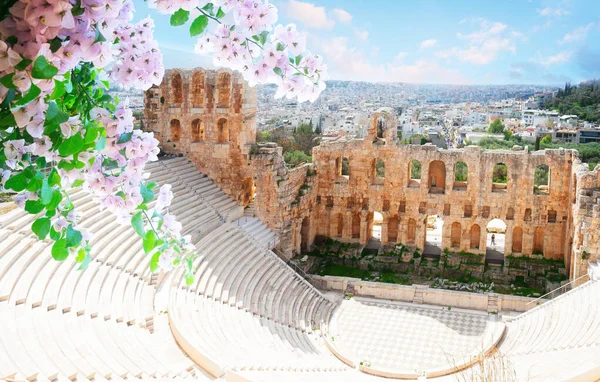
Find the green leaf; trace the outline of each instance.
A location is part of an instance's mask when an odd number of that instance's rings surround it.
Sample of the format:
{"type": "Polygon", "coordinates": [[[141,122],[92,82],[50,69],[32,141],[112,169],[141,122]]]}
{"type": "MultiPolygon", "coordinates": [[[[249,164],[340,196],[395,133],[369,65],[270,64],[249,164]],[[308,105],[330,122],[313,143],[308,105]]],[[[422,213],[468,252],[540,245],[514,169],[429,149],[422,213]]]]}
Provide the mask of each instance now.
{"type": "Polygon", "coordinates": [[[140,186],[140,191],[143,198],[143,203],[148,203],[154,199],[154,194],[147,186],[142,183],[140,186]]]}
{"type": "Polygon", "coordinates": [[[179,26],[183,25],[189,20],[190,12],[181,8],[171,15],[170,20],[170,24],[173,26],[179,26]]]}
{"type": "Polygon", "coordinates": [[[99,29],[98,26],[96,26],[95,31],[95,38],[93,44],[98,43],[105,42],[106,40],[106,39],[102,34],[100,31],[100,27],[99,29]]]}
{"type": "Polygon", "coordinates": [[[273,70],[277,75],[281,76],[283,75],[282,70],[278,67],[274,67],[273,70]]]}
{"type": "Polygon", "coordinates": [[[32,71],[31,73],[33,78],[40,79],[50,79],[54,77],[58,73],[58,69],[54,66],[48,63],[48,62],[44,56],[38,56],[34,62],[32,71]]]}
{"type": "Polygon", "coordinates": [[[133,216],[131,220],[131,225],[134,230],[140,237],[144,238],[145,236],[145,232],[143,219],[142,214],[143,213],[139,212],[133,216]]]}
{"type": "Polygon", "coordinates": [[[63,261],[68,257],[69,253],[69,252],[66,246],[66,239],[60,239],[56,241],[52,247],[52,249],[51,253],[53,258],[58,261],[63,261]]]}
{"type": "Polygon", "coordinates": [[[81,0],[77,0],[76,4],[75,4],[71,10],[72,15],[75,16],[79,16],[83,14],[84,13],[84,9],[81,6],[81,0]]]}
{"type": "Polygon", "coordinates": [[[143,242],[143,247],[144,251],[146,254],[151,252],[156,246],[156,235],[154,231],[155,230],[149,230],[144,237],[143,242]]]}
{"type": "Polygon", "coordinates": [[[127,133],[123,133],[119,136],[119,140],[116,142],[119,144],[127,143],[128,142],[132,139],[133,133],[134,132],[129,132],[127,133]]]}
{"type": "Polygon", "coordinates": [[[50,224],[50,219],[46,217],[41,217],[43,218],[39,218],[34,221],[31,228],[34,233],[38,238],[40,240],[44,240],[50,231],[51,223],[50,224]]]}
{"type": "Polygon", "coordinates": [[[25,204],[25,211],[26,211],[31,214],[37,214],[43,211],[45,207],[43,203],[41,201],[37,200],[27,200],[25,204]]]}
{"type": "Polygon", "coordinates": [[[186,284],[187,286],[191,286],[194,282],[194,275],[192,274],[186,274],[185,277],[186,284]]]}
{"type": "Polygon", "coordinates": [[[60,239],[61,235],[62,234],[54,230],[55,229],[51,226],[50,230],[50,234],[49,234],[51,239],[55,241],[60,239]]]}
{"type": "Polygon", "coordinates": [[[264,31],[260,33],[259,37],[259,41],[263,46],[266,42],[267,38],[269,34],[269,32],[268,31],[264,31]]]}
{"type": "Polygon", "coordinates": [[[202,16],[197,17],[192,23],[190,27],[190,35],[193,37],[199,35],[203,33],[208,24],[209,18],[205,15],[200,15],[202,16]]]}
{"type": "MultiPolygon", "coordinates": [[[[79,270],[85,270],[89,265],[91,261],[91,257],[88,251],[81,249],[79,252],[83,251],[84,252],[84,256],[82,261],[78,261],[79,264],[79,262],[81,263],[78,269],[79,270]]],[[[79,254],[78,257],[79,259],[79,254]]]]}
{"type": "Polygon", "coordinates": [[[202,6],[202,10],[203,10],[211,14],[212,14],[214,9],[214,5],[210,2],[203,7],[202,6]]]}
{"type": "Polygon", "coordinates": [[[55,53],[57,51],[61,48],[63,40],[58,37],[58,36],[53,39],[49,41],[50,48],[51,52],[55,53]]]}
{"type": "Polygon", "coordinates": [[[54,190],[51,202],[45,207],[49,210],[53,210],[56,209],[62,200],[63,197],[61,192],[58,190],[54,190]]]}
{"type": "Polygon", "coordinates": [[[158,264],[159,259],[162,252],[160,251],[158,251],[153,254],[149,264],[151,272],[154,273],[158,268],[159,267],[158,264]]]}
{"type": "Polygon", "coordinates": [[[15,73],[14,72],[6,75],[1,78],[0,79],[0,84],[9,89],[16,89],[16,85],[13,83],[12,79],[15,73]]]}
{"type": "Polygon", "coordinates": [[[157,185],[157,182],[153,181],[151,181],[147,183],[146,186],[149,190],[153,190],[157,185]]]}
{"type": "Polygon", "coordinates": [[[48,108],[46,114],[45,126],[54,125],[58,125],[69,120],[69,115],[58,108],[56,102],[52,101],[48,103],[48,108]]]}
{"type": "Polygon", "coordinates": [[[76,188],[82,186],[84,182],[84,180],[80,179],[78,179],[74,181],[71,186],[72,188],[76,188]]]}
{"type": "Polygon", "coordinates": [[[284,45],[281,43],[277,43],[276,49],[278,50],[276,51],[283,51],[285,49],[285,45],[284,45]]]}
{"type": "Polygon", "coordinates": [[[15,106],[24,106],[28,104],[32,101],[36,99],[41,93],[41,92],[40,88],[33,84],[31,84],[29,91],[20,99],[15,103],[15,106]]]}
{"type": "Polygon", "coordinates": [[[219,8],[216,13],[216,18],[220,19],[221,18],[225,17],[225,15],[226,15],[224,11],[219,7],[219,8]]]}
{"type": "Polygon", "coordinates": [[[33,192],[37,191],[41,188],[43,183],[44,175],[41,171],[37,171],[35,175],[29,182],[26,188],[29,191],[33,192]]]}
{"type": "Polygon", "coordinates": [[[48,177],[48,184],[51,186],[55,186],[60,184],[61,180],[61,179],[60,175],[56,169],[57,168],[52,168],[48,177]]]}
{"type": "Polygon", "coordinates": [[[73,228],[72,224],[71,224],[67,227],[66,236],[66,247],[74,247],[78,246],[81,242],[82,240],[82,236],[81,232],[73,228]]]}
{"type": "Polygon", "coordinates": [[[4,127],[7,126],[12,127],[16,125],[16,123],[13,114],[8,109],[9,105],[14,99],[16,95],[16,89],[9,89],[3,101],[0,105],[0,109],[4,109],[3,112],[4,112],[0,121],[0,127],[4,127]]]}
{"type": "Polygon", "coordinates": [[[38,157],[35,161],[37,167],[41,169],[46,167],[46,161],[45,157],[41,156],[42,157],[38,157]]]}
{"type": "Polygon", "coordinates": [[[297,55],[299,56],[296,56],[295,60],[295,64],[296,66],[300,64],[298,63],[300,63],[302,59],[302,55],[297,55]]]}
{"type": "Polygon", "coordinates": [[[4,187],[7,189],[11,189],[16,192],[18,192],[23,191],[26,187],[28,183],[28,179],[25,174],[24,172],[20,172],[7,180],[4,187]]]}
{"type": "Polygon", "coordinates": [[[101,135],[97,142],[95,148],[95,150],[99,151],[103,150],[106,146],[106,137],[101,135]]]}
{"type": "Polygon", "coordinates": [[[28,59],[24,59],[21,61],[16,65],[15,64],[15,69],[21,71],[25,70],[32,62],[32,60],[28,59]]]}
{"type": "Polygon", "coordinates": [[[60,155],[64,157],[75,154],[81,152],[84,146],[84,140],[80,134],[76,134],[71,137],[67,139],[60,144],[58,150],[60,155]]]}
{"type": "Polygon", "coordinates": [[[41,188],[40,197],[40,201],[44,204],[42,205],[47,205],[51,203],[54,194],[54,190],[53,189],[49,184],[48,179],[45,179],[41,188]]]}
{"type": "Polygon", "coordinates": [[[51,99],[58,99],[63,96],[66,92],[66,87],[64,83],[60,81],[55,80],[54,82],[55,86],[51,95],[50,96],[51,99]]]}

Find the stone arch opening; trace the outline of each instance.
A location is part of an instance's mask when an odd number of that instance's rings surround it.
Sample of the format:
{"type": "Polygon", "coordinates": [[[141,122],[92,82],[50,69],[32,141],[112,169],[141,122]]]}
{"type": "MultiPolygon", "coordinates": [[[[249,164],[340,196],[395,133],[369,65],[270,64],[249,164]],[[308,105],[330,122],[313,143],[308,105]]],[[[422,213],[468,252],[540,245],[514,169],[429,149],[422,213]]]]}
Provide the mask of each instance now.
{"type": "Polygon", "coordinates": [[[335,231],[336,237],[341,237],[343,236],[344,222],[344,217],[342,213],[338,213],[335,218],[334,222],[335,226],[335,231]]]}
{"type": "Polygon", "coordinates": [[[481,233],[481,229],[479,225],[478,224],[474,224],[471,228],[470,233],[470,249],[474,249],[478,250],[480,247],[481,233]]]}
{"type": "Polygon", "coordinates": [[[247,206],[254,200],[255,194],[255,186],[254,181],[252,177],[247,177],[242,180],[241,186],[242,190],[240,199],[242,206],[247,206]]]}
{"type": "Polygon", "coordinates": [[[224,72],[219,73],[217,82],[218,88],[218,107],[230,107],[231,89],[231,77],[230,73],[224,72]]]}
{"type": "Polygon", "coordinates": [[[535,168],[534,177],[534,187],[533,191],[535,195],[548,195],[549,193],[550,182],[551,178],[551,174],[549,166],[545,164],[541,164],[535,168]]]}
{"type": "Polygon", "coordinates": [[[415,244],[416,238],[416,220],[410,217],[407,223],[407,243],[410,244],[415,244]]]}
{"type": "Polygon", "coordinates": [[[380,139],[384,139],[385,129],[386,131],[386,123],[385,119],[380,117],[377,121],[377,128],[376,137],[380,139]]]}
{"type": "Polygon", "coordinates": [[[454,169],[454,177],[453,190],[459,191],[463,191],[467,189],[468,183],[468,165],[464,162],[460,161],[455,164],[454,169]]]}
{"type": "Polygon", "coordinates": [[[412,159],[408,166],[408,177],[409,181],[408,183],[408,187],[413,187],[417,188],[420,187],[421,177],[421,164],[418,160],[412,159]]]}
{"type": "Polygon", "coordinates": [[[359,213],[354,213],[352,219],[352,238],[355,239],[359,239],[360,237],[361,218],[359,213]]]}
{"type": "Polygon", "coordinates": [[[349,178],[350,174],[350,169],[349,160],[347,157],[343,157],[341,163],[341,175],[346,177],[349,178]]]}
{"type": "Polygon", "coordinates": [[[508,169],[505,163],[498,163],[493,167],[492,178],[492,192],[507,192],[508,176],[508,169]]]}
{"type": "Polygon", "coordinates": [[[523,231],[521,227],[516,227],[513,229],[512,242],[512,252],[515,253],[522,253],[522,249],[523,231]]]}
{"type": "Polygon", "coordinates": [[[429,168],[429,192],[435,194],[445,194],[445,188],[446,172],[445,163],[439,160],[435,160],[430,163],[429,168]]]}
{"type": "Polygon", "coordinates": [[[373,165],[374,183],[383,183],[385,176],[385,163],[383,160],[378,158],[378,159],[373,160],[372,165],[373,165]]]}
{"type": "Polygon", "coordinates": [[[504,263],[505,241],[507,225],[503,220],[496,218],[489,221],[486,227],[486,252],[485,259],[487,262],[498,263],[504,263]]]}
{"type": "Polygon", "coordinates": [[[388,219],[387,228],[387,241],[391,243],[396,243],[398,240],[398,233],[399,219],[397,215],[393,216],[388,219]]]}
{"type": "Polygon", "coordinates": [[[461,245],[462,228],[460,223],[458,222],[453,222],[451,226],[451,247],[453,248],[460,249],[461,245]]]}
{"type": "Polygon", "coordinates": [[[191,93],[192,107],[203,107],[204,103],[205,77],[204,72],[200,71],[195,71],[192,77],[191,88],[191,93]]]}
{"type": "Polygon", "coordinates": [[[183,103],[183,83],[181,75],[179,72],[174,72],[171,76],[171,85],[172,99],[172,103],[179,104],[183,103]]]}
{"type": "Polygon", "coordinates": [[[302,221],[300,233],[301,235],[301,251],[304,251],[308,252],[310,250],[309,245],[310,222],[310,219],[307,215],[302,221]]]}
{"type": "Polygon", "coordinates": [[[170,140],[173,141],[179,141],[181,137],[181,125],[179,120],[177,119],[172,119],[170,122],[170,140]]]}
{"type": "Polygon", "coordinates": [[[442,249],[442,240],[443,234],[444,220],[440,216],[436,215],[428,215],[425,220],[425,237],[424,254],[431,255],[441,255],[442,249]]]}
{"type": "Polygon", "coordinates": [[[225,118],[221,118],[217,123],[217,143],[225,143],[229,141],[229,131],[228,122],[225,118]]]}
{"type": "Polygon", "coordinates": [[[191,125],[191,132],[192,142],[199,142],[204,140],[204,129],[202,121],[199,119],[193,119],[191,125]]]}
{"type": "Polygon", "coordinates": [[[542,227],[537,227],[534,229],[533,248],[533,254],[536,255],[543,255],[544,249],[544,228],[542,227]]]}
{"type": "Polygon", "coordinates": [[[372,214],[372,226],[371,237],[372,239],[377,241],[381,241],[382,236],[382,232],[383,216],[380,212],[376,211],[375,210],[372,214]]]}

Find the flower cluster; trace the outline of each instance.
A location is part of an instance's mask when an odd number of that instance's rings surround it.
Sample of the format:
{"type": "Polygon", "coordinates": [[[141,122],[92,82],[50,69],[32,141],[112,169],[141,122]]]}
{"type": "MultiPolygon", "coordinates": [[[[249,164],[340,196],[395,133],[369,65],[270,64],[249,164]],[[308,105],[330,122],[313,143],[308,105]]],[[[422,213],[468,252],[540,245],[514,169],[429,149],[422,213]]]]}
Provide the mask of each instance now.
{"type": "Polygon", "coordinates": [[[309,101],[314,102],[325,88],[325,80],[327,76],[327,68],[323,63],[321,57],[306,50],[306,36],[298,31],[294,24],[274,26],[278,18],[277,9],[266,0],[219,0],[211,2],[196,0],[182,0],[170,1],[154,0],[149,4],[162,12],[173,14],[171,21],[173,25],[181,25],[192,15],[197,16],[190,29],[192,35],[200,34],[196,47],[196,52],[213,54],[214,65],[241,71],[245,79],[253,86],[257,84],[270,83],[279,85],[276,97],[297,98],[299,102],[309,101]],[[210,19],[219,23],[213,31],[207,31],[205,27],[210,19]],[[225,20],[227,11],[232,14],[230,26],[225,20]]]}

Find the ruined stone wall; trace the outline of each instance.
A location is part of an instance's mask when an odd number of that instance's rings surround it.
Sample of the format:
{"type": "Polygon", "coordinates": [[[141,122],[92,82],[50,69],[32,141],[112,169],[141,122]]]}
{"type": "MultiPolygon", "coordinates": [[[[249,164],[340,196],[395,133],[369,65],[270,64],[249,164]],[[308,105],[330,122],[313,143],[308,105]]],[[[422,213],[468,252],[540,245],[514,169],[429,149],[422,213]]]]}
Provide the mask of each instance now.
{"type": "Polygon", "coordinates": [[[463,251],[485,254],[486,225],[494,218],[502,219],[507,226],[505,254],[526,255],[542,252],[546,258],[560,259],[565,257],[566,226],[570,215],[569,191],[574,150],[549,150],[532,153],[525,151],[484,151],[479,147],[473,146],[458,150],[445,150],[432,146],[400,145],[389,133],[385,139],[377,138],[376,127],[372,126],[365,140],[341,140],[325,143],[314,149],[313,159],[319,171],[317,181],[317,234],[349,241],[357,241],[364,244],[370,239],[374,212],[383,214],[382,243],[403,243],[423,250],[425,243],[427,215],[439,215],[444,220],[442,247],[454,251],[463,251]],[[551,173],[548,191],[534,192],[534,174],[536,166],[547,164],[551,173]],[[507,184],[494,184],[492,174],[497,163],[504,163],[509,171],[507,184]],[[460,160],[468,166],[468,178],[466,182],[455,182],[455,166],[460,160]],[[420,179],[411,179],[411,160],[418,160],[422,166],[420,179]],[[342,175],[340,167],[346,157],[349,164],[349,175],[342,175]],[[385,165],[384,175],[378,177],[376,163],[380,159],[385,165]]]}
{"type": "Polygon", "coordinates": [[[183,154],[195,163],[199,170],[206,174],[212,179],[227,193],[243,204],[247,204],[253,193],[252,173],[248,165],[248,155],[251,145],[255,142],[256,128],[255,116],[256,112],[256,90],[249,87],[240,74],[225,70],[214,71],[201,69],[187,70],[166,70],[163,82],[160,87],[153,87],[146,92],[144,124],[146,128],[154,132],[156,138],[160,141],[162,150],[172,154],[183,154]]]}
{"type": "Polygon", "coordinates": [[[570,269],[572,279],[587,274],[588,261],[597,261],[600,257],[600,166],[597,166],[593,171],[589,171],[586,164],[582,164],[577,160],[574,170],[572,187],[574,191],[571,196],[573,221],[573,225],[568,242],[571,243],[569,247],[572,251],[571,259],[573,259],[570,269]]]}
{"type": "Polygon", "coordinates": [[[402,243],[422,250],[425,245],[427,215],[439,215],[444,220],[442,246],[454,252],[464,251],[485,254],[486,226],[495,217],[507,224],[505,255],[530,256],[543,253],[544,257],[564,260],[572,278],[585,274],[588,260],[600,258],[600,169],[590,172],[580,162],[574,150],[548,150],[531,153],[526,150],[486,151],[474,146],[458,150],[443,150],[433,146],[401,145],[396,136],[397,121],[390,110],[373,114],[367,137],[361,140],[340,139],[324,143],[313,150],[313,163],[290,169],[285,165],[280,147],[270,144],[256,145],[256,92],[243,81],[240,75],[225,71],[193,70],[168,70],[162,84],[145,92],[145,127],[154,132],[165,152],[185,155],[226,192],[246,207],[254,197],[256,214],[280,235],[282,253],[288,256],[309,249],[318,234],[342,241],[366,243],[371,238],[375,211],[383,214],[382,243],[402,243]],[[534,175],[536,166],[549,165],[551,175],[549,188],[534,190],[534,175]],[[507,165],[507,184],[493,183],[494,167],[498,162],[507,165]],[[455,170],[458,162],[464,162],[468,169],[467,181],[455,181],[455,170]],[[421,166],[421,176],[412,176],[411,160],[418,160],[421,166]]]}

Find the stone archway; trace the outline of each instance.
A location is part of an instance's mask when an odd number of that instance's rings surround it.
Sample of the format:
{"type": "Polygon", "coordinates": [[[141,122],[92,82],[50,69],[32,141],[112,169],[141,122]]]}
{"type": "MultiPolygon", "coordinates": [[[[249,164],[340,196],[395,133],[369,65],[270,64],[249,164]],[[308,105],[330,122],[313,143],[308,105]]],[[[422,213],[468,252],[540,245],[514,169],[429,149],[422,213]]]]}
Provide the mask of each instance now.
{"type": "Polygon", "coordinates": [[[309,246],[310,240],[309,234],[310,236],[310,220],[309,216],[306,216],[302,221],[300,233],[301,235],[301,251],[309,252],[308,251],[310,250],[309,246]]]}
{"type": "Polygon", "coordinates": [[[171,87],[172,103],[179,104],[183,104],[183,83],[182,78],[180,73],[174,72],[171,77],[171,87]]]}
{"type": "Polygon", "coordinates": [[[429,193],[440,194],[446,193],[445,192],[446,170],[444,162],[437,160],[430,162],[429,169],[429,193]]]}
{"type": "Polygon", "coordinates": [[[474,224],[471,228],[470,235],[470,246],[469,244],[470,249],[480,249],[481,232],[481,228],[478,224],[474,224]]]}
{"type": "Polygon", "coordinates": [[[254,198],[255,192],[255,188],[254,181],[252,177],[247,177],[243,179],[241,184],[242,188],[242,192],[240,196],[240,201],[243,206],[248,206],[254,198]]]}
{"type": "Polygon", "coordinates": [[[522,253],[522,249],[523,231],[521,227],[516,227],[513,229],[512,242],[512,252],[515,253],[522,253]]]}
{"type": "Polygon", "coordinates": [[[202,121],[200,119],[196,118],[197,119],[192,120],[191,127],[191,134],[192,142],[199,142],[204,140],[204,129],[202,121]]]}
{"type": "Polygon", "coordinates": [[[451,226],[451,247],[460,250],[461,246],[461,242],[462,230],[461,224],[458,222],[453,222],[451,226]]]}
{"type": "Polygon", "coordinates": [[[391,243],[396,243],[398,240],[398,232],[399,220],[398,216],[393,216],[388,219],[387,226],[387,241],[391,243]]]}
{"type": "Polygon", "coordinates": [[[228,123],[227,119],[223,118],[222,118],[218,120],[217,125],[217,143],[227,143],[229,140],[229,130],[228,123]]]}
{"type": "Polygon", "coordinates": [[[504,262],[505,247],[507,227],[506,223],[502,219],[495,218],[490,220],[486,226],[486,252],[485,259],[486,261],[500,264],[504,262]]]}
{"type": "Polygon", "coordinates": [[[180,140],[181,136],[181,124],[179,120],[177,119],[172,119],[170,122],[170,132],[169,137],[170,141],[174,141],[176,142],[180,140]]]}

